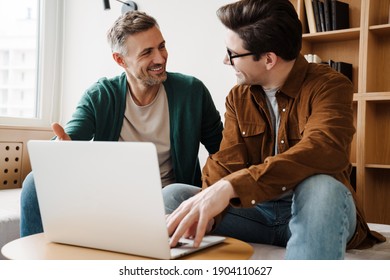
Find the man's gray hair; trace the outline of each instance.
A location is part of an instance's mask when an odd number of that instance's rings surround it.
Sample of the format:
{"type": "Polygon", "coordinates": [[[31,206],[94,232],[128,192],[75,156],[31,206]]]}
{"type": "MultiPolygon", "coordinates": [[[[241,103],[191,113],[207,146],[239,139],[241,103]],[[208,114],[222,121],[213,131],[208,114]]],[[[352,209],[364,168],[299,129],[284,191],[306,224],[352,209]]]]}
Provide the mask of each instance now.
{"type": "Polygon", "coordinates": [[[107,39],[113,53],[116,52],[126,56],[127,50],[125,42],[130,35],[136,34],[147,30],[153,27],[158,25],[157,21],[152,17],[143,12],[137,11],[129,11],[118,18],[114,23],[107,33],[107,39]]]}

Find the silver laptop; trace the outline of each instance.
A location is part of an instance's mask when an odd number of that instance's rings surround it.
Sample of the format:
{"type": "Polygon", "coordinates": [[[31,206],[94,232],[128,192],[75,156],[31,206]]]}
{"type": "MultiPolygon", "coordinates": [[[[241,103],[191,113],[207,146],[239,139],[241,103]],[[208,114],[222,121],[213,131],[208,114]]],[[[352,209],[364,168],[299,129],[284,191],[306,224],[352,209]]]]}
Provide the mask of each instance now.
{"type": "Polygon", "coordinates": [[[181,240],[182,245],[176,248],[170,248],[166,222],[159,168],[156,149],[153,143],[127,142],[56,141],[28,141],[28,149],[34,176],[45,236],[49,241],[100,249],[160,259],[174,259],[221,242],[226,238],[218,236],[206,236],[199,248],[192,248],[193,241],[185,239],[181,240]]]}

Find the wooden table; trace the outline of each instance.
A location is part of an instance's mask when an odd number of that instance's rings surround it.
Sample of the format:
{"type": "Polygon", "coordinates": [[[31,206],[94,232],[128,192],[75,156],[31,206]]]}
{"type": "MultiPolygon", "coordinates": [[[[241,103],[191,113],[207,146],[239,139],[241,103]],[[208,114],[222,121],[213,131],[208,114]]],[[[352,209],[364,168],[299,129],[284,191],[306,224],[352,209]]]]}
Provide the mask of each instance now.
{"type": "MultiPolygon", "coordinates": [[[[45,239],[44,233],[41,233],[17,239],[6,244],[1,251],[4,256],[9,259],[22,260],[146,260],[151,258],[141,257],[139,256],[94,249],[62,244],[50,242],[45,239]]],[[[249,259],[253,253],[253,249],[251,245],[242,241],[232,238],[228,238],[222,243],[202,250],[180,258],[184,260],[226,260],[230,259],[237,260],[249,259]]]]}

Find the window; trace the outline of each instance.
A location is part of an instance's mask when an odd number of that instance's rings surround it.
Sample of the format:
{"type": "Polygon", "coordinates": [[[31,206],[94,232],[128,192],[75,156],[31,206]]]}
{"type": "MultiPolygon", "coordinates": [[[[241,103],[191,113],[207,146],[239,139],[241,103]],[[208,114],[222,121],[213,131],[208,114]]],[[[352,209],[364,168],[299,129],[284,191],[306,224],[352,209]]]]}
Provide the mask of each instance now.
{"type": "Polygon", "coordinates": [[[56,118],[58,101],[60,97],[59,78],[61,73],[59,65],[61,57],[63,0],[0,0],[0,125],[47,126],[56,118]]]}

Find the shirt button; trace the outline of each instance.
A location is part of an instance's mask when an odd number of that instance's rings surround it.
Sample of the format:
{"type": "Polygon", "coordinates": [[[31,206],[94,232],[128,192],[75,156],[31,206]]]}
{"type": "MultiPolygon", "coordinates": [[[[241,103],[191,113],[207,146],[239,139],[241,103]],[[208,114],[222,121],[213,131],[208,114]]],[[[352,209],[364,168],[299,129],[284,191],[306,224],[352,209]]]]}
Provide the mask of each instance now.
{"type": "Polygon", "coordinates": [[[252,200],[251,203],[252,205],[256,204],[255,200],[252,200]]]}
{"type": "Polygon", "coordinates": [[[286,191],[286,187],[282,187],[282,191],[286,191]]]}
{"type": "Polygon", "coordinates": [[[287,110],[284,108],[283,107],[282,112],[285,112],[287,110]]]}
{"type": "Polygon", "coordinates": [[[244,135],[247,133],[244,131],[241,133],[244,135]]]}
{"type": "Polygon", "coordinates": [[[285,141],[283,140],[279,141],[282,143],[280,144],[284,144],[285,141]]]}

